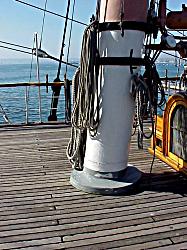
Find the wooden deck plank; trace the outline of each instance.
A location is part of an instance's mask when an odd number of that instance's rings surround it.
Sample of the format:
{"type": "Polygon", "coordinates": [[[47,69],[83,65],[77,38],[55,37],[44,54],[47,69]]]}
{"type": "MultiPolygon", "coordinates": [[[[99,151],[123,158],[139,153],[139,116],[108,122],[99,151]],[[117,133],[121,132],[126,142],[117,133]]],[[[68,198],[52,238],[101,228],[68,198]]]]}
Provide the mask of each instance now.
{"type": "Polygon", "coordinates": [[[150,242],[151,239],[151,243],[152,242],[156,241],[157,243],[160,242],[168,240],[167,243],[165,241],[166,246],[168,247],[172,246],[172,243],[169,237],[176,234],[183,234],[184,232],[184,230],[177,230],[175,231],[167,232],[160,234],[154,234],[150,236],[150,235],[134,237],[132,238],[125,238],[121,240],[117,240],[110,242],[100,243],[88,246],[74,247],[70,247],[69,249],[85,250],[89,249],[90,250],[111,249],[125,249],[127,248],[129,250],[134,249],[132,250],[137,249],[141,250],[144,249],[155,249],[155,247],[145,247],[147,243],[149,246],[150,242]],[[138,248],[135,248],[135,246],[138,246],[138,248]]]}
{"type": "MultiPolygon", "coordinates": [[[[64,224],[69,223],[73,223],[84,222],[84,219],[88,221],[102,219],[103,215],[108,219],[116,217],[115,216],[115,211],[110,211],[109,213],[105,214],[93,214],[92,217],[87,215],[74,217],[73,216],[69,218],[68,214],[63,213],[63,211],[54,211],[54,209],[46,209],[46,211],[32,211],[26,215],[24,214],[26,213],[18,214],[9,214],[11,215],[6,214],[7,218],[2,218],[0,224],[1,228],[1,230],[5,230],[6,229],[2,229],[4,227],[2,226],[24,224],[38,222],[57,220],[62,220],[60,221],[64,224]]],[[[167,210],[160,210],[156,211],[144,212],[137,210],[135,214],[131,214],[122,212],[117,215],[122,216],[124,217],[128,215],[128,218],[127,218],[122,221],[135,220],[146,218],[152,218],[154,222],[155,220],[155,216],[168,214],[166,218],[163,218],[166,220],[171,218],[180,218],[181,216],[185,216],[186,210],[185,212],[183,207],[179,208],[170,208],[167,214],[167,212],[167,210]],[[172,212],[173,209],[173,214],[172,212]]],[[[156,221],[163,220],[162,216],[156,221]]]]}
{"type": "Polygon", "coordinates": [[[187,242],[187,230],[186,233],[184,235],[180,235],[173,237],[171,237],[171,239],[174,244],[182,242],[187,242]]]}
{"type": "Polygon", "coordinates": [[[187,181],[181,174],[177,173],[160,160],[156,159],[153,168],[153,172],[149,174],[152,157],[146,150],[137,150],[136,138],[132,138],[129,162],[139,168],[143,173],[141,183],[131,195],[111,196],[104,196],[88,194],[79,191],[72,187],[69,182],[71,167],[66,157],[65,152],[70,132],[68,127],[59,126],[53,127],[19,129],[0,130],[0,181],[1,185],[0,200],[0,249],[42,249],[94,249],[157,249],[167,247],[183,247],[187,240],[186,236],[187,216],[187,199],[186,195],[187,181]]]}
{"type": "Polygon", "coordinates": [[[115,248],[111,248],[111,250],[130,250],[134,249],[139,250],[146,249],[150,249],[158,247],[162,247],[167,245],[167,246],[172,244],[171,240],[167,239],[162,240],[154,241],[147,242],[140,244],[136,244],[129,246],[119,247],[115,248]]]}
{"type": "Polygon", "coordinates": [[[29,249],[29,247],[33,246],[38,249],[41,245],[43,245],[43,249],[45,249],[46,245],[57,244],[57,243],[61,243],[61,238],[59,237],[52,237],[54,238],[49,238],[37,240],[25,241],[24,240],[19,242],[5,243],[1,244],[0,242],[0,249],[7,250],[12,249],[16,249],[20,248],[24,249],[25,248],[29,249]]]}
{"type": "Polygon", "coordinates": [[[179,244],[171,245],[163,247],[153,248],[156,250],[180,250],[178,249],[182,250],[186,250],[187,248],[187,243],[183,243],[179,244]]]}
{"type": "Polygon", "coordinates": [[[66,223],[70,221],[73,223],[77,222],[81,222],[85,220],[90,220],[99,219],[104,217],[106,218],[115,217],[118,212],[118,217],[121,216],[125,217],[124,221],[125,220],[136,218],[153,217],[155,221],[161,218],[155,218],[155,216],[167,215],[166,218],[171,218],[180,217],[179,212],[185,216],[186,211],[185,206],[186,208],[187,203],[182,203],[180,208],[177,204],[173,204],[162,206],[153,207],[146,209],[143,207],[136,209],[131,210],[133,211],[128,211],[128,209],[106,209],[106,212],[102,211],[102,209],[97,209],[97,211],[92,210],[87,212],[87,211],[78,213],[76,212],[73,213],[69,212],[68,214],[67,210],[56,210],[54,206],[46,206],[45,209],[42,209],[42,206],[29,208],[25,208],[20,209],[16,208],[16,213],[11,209],[7,208],[7,211],[1,212],[2,215],[0,216],[1,220],[1,225],[5,219],[5,224],[8,224],[11,219],[15,223],[22,223],[22,220],[26,219],[30,220],[34,219],[38,221],[44,217],[51,216],[58,217],[59,221],[61,218],[61,223],[66,223]],[[9,217],[3,217],[7,215],[9,217]]]}
{"type": "Polygon", "coordinates": [[[185,224],[186,220],[184,222],[182,217],[179,224],[172,224],[176,222],[171,220],[160,223],[150,223],[139,225],[134,226],[130,226],[127,228],[121,228],[109,230],[106,230],[98,231],[95,233],[76,235],[77,236],[76,241],[74,238],[73,240],[71,236],[64,237],[65,247],[66,248],[74,247],[79,246],[86,246],[100,243],[111,242],[118,240],[123,240],[123,239],[150,235],[155,234],[162,234],[162,233],[184,228],[184,226],[183,221],[185,224]],[[166,225],[167,223],[168,221],[168,225],[166,225]]]}

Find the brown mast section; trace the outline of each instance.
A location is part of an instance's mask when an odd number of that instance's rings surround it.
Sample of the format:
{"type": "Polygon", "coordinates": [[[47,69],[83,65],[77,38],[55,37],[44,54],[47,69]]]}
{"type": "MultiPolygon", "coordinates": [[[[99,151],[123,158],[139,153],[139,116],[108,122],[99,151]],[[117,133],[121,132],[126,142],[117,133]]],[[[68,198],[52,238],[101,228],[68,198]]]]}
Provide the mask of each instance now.
{"type": "Polygon", "coordinates": [[[147,16],[144,14],[147,13],[147,0],[142,1],[138,0],[128,1],[130,0],[111,0],[113,1],[108,0],[105,0],[101,1],[100,23],[105,22],[110,22],[127,21],[146,22],[147,16]]]}

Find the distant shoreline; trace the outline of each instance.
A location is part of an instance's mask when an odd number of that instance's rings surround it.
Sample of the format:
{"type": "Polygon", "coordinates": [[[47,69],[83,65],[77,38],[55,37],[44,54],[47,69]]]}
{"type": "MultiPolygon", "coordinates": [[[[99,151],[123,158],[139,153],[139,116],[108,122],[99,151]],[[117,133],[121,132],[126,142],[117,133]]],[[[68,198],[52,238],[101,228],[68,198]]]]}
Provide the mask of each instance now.
{"type": "MultiPolygon", "coordinates": [[[[10,64],[8,65],[17,64],[31,64],[31,58],[0,58],[0,65],[5,65],[10,64]]],[[[53,64],[55,65],[59,63],[50,59],[48,59],[40,58],[39,62],[41,63],[39,64],[53,64]]],[[[75,63],[79,63],[79,59],[75,58],[71,59],[68,61],[72,63],[74,62],[75,63]]],[[[33,63],[36,64],[36,58],[33,58],[33,63]]],[[[66,59],[67,58],[62,59],[65,61],[66,59]]]]}

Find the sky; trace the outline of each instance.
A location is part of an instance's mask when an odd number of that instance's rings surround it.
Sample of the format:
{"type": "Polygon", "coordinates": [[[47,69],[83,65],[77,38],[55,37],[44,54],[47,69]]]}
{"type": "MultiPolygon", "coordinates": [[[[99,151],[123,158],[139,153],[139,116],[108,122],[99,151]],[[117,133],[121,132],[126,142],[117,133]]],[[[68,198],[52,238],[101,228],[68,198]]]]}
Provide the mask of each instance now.
{"type": "MultiPolygon", "coordinates": [[[[43,16],[43,11],[38,10],[27,6],[13,0],[0,0],[0,41],[4,41],[8,42],[22,45],[30,47],[33,47],[33,43],[34,33],[38,32],[40,38],[43,16]]],[[[42,42],[42,49],[46,50],[49,54],[55,56],[59,58],[61,47],[63,33],[64,27],[64,19],[50,14],[46,14],[45,23],[42,42]]],[[[74,19],[78,20],[85,23],[89,23],[90,18],[93,13],[95,13],[96,0],[76,0],[75,9],[74,19]]],[[[85,26],[78,24],[74,23],[73,26],[71,44],[70,58],[78,58],[80,54],[81,41],[85,26]]],[[[67,0],[48,0],[47,9],[53,12],[55,12],[61,15],[66,15],[67,0]]],[[[0,48],[0,58],[15,58],[31,57],[24,54],[7,50],[0,48]]],[[[23,0],[30,4],[38,6],[44,8],[45,4],[45,0],[23,0]]],[[[69,27],[68,29],[66,43],[66,48],[68,47],[69,39],[69,27]]],[[[72,15],[72,9],[71,7],[70,16],[72,15]]],[[[68,22],[70,28],[70,22],[68,22]]],[[[0,45],[4,45],[1,42],[0,45]]],[[[73,3],[73,0],[70,1],[73,3]]]]}
{"type": "MultiPolygon", "coordinates": [[[[43,16],[43,12],[32,8],[15,1],[16,0],[1,0],[0,11],[0,41],[2,41],[19,44],[24,46],[33,47],[33,43],[34,33],[38,32],[40,38],[43,16]]],[[[50,14],[46,14],[45,24],[44,29],[42,47],[47,53],[56,57],[59,57],[61,47],[63,31],[64,27],[64,19],[50,14]]],[[[76,0],[75,11],[74,19],[87,23],[89,23],[91,15],[95,13],[95,9],[97,0],[76,0]]],[[[79,24],[73,23],[73,29],[71,43],[70,58],[79,58],[82,38],[82,35],[85,27],[79,24]]],[[[66,15],[67,0],[48,0],[47,9],[62,15],[66,15]]],[[[0,59],[7,58],[30,58],[30,55],[14,52],[0,48],[0,59]]],[[[187,0],[168,0],[168,8],[175,10],[181,10],[182,3],[185,3],[187,6],[187,0]]],[[[45,0],[22,0],[28,3],[34,5],[44,8],[45,4],[45,0]]],[[[69,32],[67,33],[66,46],[68,44],[68,40],[69,32]]],[[[0,45],[4,45],[1,42],[0,45]]],[[[72,7],[70,14],[71,16],[72,7]]],[[[70,1],[73,3],[73,0],[70,1]]]]}

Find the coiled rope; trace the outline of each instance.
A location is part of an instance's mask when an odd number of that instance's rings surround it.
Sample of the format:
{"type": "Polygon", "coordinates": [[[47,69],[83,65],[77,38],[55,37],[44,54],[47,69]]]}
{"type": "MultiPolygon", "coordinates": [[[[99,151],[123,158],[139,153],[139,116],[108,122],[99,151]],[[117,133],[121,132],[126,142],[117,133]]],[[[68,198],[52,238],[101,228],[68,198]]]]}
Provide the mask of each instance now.
{"type": "Polygon", "coordinates": [[[134,120],[134,125],[133,123],[134,130],[133,135],[135,134],[137,127],[138,129],[138,146],[139,148],[143,148],[143,136],[147,139],[149,139],[153,136],[154,132],[154,116],[157,115],[157,110],[158,108],[162,109],[166,102],[164,89],[158,73],[156,69],[156,68],[155,64],[153,67],[148,67],[143,75],[144,76],[136,74],[132,76],[133,87],[132,88],[132,95],[133,97],[136,101],[136,114],[134,120]],[[151,120],[151,131],[148,135],[144,131],[144,119],[148,117],[148,114],[151,120]],[[159,96],[158,94],[159,91],[159,96]]]}
{"type": "Polygon", "coordinates": [[[77,70],[72,81],[73,102],[74,106],[71,120],[72,124],[71,137],[67,149],[67,155],[74,168],[81,170],[83,169],[84,158],[86,146],[87,131],[89,131],[90,135],[94,137],[97,133],[97,129],[99,124],[99,106],[98,85],[98,81],[99,67],[97,63],[98,50],[97,47],[98,36],[97,27],[97,23],[98,22],[94,21],[87,27],[84,33],[82,45],[80,66],[77,70]]]}

